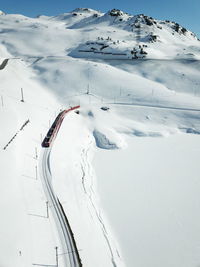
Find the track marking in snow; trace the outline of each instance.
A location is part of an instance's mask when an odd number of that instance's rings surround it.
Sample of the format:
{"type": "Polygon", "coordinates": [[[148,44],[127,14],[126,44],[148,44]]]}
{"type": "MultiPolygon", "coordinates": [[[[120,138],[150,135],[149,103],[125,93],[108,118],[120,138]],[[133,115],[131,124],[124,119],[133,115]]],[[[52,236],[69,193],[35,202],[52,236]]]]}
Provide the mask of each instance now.
{"type": "Polygon", "coordinates": [[[87,147],[82,149],[81,158],[82,181],[83,190],[86,195],[93,210],[100,224],[101,230],[105,239],[106,242],[111,256],[111,260],[113,267],[117,267],[117,262],[115,258],[114,251],[115,250],[118,257],[121,258],[119,253],[117,249],[112,246],[110,241],[109,238],[109,234],[101,216],[100,211],[97,206],[94,200],[95,198],[95,193],[93,187],[94,186],[93,179],[94,175],[93,173],[93,169],[89,159],[89,152],[94,143],[94,139],[92,138],[88,143],[87,147]]]}
{"type": "Polygon", "coordinates": [[[3,150],[7,150],[6,149],[13,140],[15,139],[19,132],[23,130],[26,125],[31,121],[29,119],[26,121],[25,122],[21,127],[20,130],[18,130],[15,134],[3,148],[3,150]]]}
{"type": "Polygon", "coordinates": [[[122,105],[134,106],[138,106],[150,108],[166,109],[178,110],[183,111],[193,111],[200,112],[200,109],[192,108],[176,107],[168,106],[154,105],[148,104],[132,103],[107,103],[109,104],[116,105],[120,105],[124,106],[122,105]]]}

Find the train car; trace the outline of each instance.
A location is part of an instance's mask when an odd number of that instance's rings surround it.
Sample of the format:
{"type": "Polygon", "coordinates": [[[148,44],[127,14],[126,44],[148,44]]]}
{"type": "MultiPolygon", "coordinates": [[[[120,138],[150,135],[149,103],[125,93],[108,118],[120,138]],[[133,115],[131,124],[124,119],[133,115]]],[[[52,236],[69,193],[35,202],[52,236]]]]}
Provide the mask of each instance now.
{"type": "Polygon", "coordinates": [[[53,140],[56,136],[59,129],[64,118],[66,113],[68,113],[68,112],[79,108],[81,106],[74,106],[76,107],[71,107],[71,108],[60,112],[54,121],[52,125],[47,133],[47,134],[42,142],[41,146],[44,147],[49,147],[51,144],[53,140]]]}

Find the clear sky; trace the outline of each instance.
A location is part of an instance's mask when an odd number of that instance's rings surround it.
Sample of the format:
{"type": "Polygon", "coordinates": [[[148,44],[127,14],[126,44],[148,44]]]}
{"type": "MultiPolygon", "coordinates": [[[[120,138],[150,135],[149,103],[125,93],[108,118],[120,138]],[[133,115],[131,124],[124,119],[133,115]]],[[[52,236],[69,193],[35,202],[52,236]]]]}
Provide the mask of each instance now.
{"type": "Polygon", "coordinates": [[[72,1],[62,0],[0,0],[0,10],[1,10],[7,13],[17,13],[32,17],[34,17],[39,14],[50,15],[56,15],[62,13],[68,12],[78,7],[87,7],[91,8],[105,12],[113,8],[120,9],[131,14],[138,14],[143,13],[158,19],[167,19],[172,20],[177,22],[196,33],[200,38],[200,0],[133,0],[110,0],[112,1],[102,0],[98,1],[94,0],[74,0],[72,1]]]}

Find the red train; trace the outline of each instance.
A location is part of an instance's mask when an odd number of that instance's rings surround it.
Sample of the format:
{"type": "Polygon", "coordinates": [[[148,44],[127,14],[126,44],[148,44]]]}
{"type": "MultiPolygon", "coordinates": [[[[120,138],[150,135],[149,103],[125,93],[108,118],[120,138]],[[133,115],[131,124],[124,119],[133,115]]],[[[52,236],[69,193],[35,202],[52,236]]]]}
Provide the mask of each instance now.
{"type": "Polygon", "coordinates": [[[43,147],[49,147],[52,143],[54,139],[55,139],[61,125],[64,118],[66,114],[67,113],[73,110],[80,108],[80,106],[74,106],[76,107],[71,107],[71,108],[60,112],[53,123],[44,139],[41,145],[43,147]]]}

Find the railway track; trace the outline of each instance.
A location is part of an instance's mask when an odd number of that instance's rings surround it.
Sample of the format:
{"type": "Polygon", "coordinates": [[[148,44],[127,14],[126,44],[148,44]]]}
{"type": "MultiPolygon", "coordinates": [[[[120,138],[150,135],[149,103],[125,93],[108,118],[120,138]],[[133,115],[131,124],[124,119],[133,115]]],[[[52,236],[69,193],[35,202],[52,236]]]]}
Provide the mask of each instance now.
{"type": "Polygon", "coordinates": [[[66,215],[62,206],[53,189],[52,183],[52,179],[50,167],[50,159],[51,149],[53,142],[56,137],[63,120],[65,116],[68,112],[73,110],[79,108],[79,106],[77,106],[61,112],[60,112],[48,132],[42,143],[43,150],[40,165],[40,172],[44,190],[47,199],[51,207],[51,211],[53,216],[62,248],[62,256],[64,260],[65,267],[82,267],[81,259],[80,258],[74,237],[73,233],[66,215]]]}

